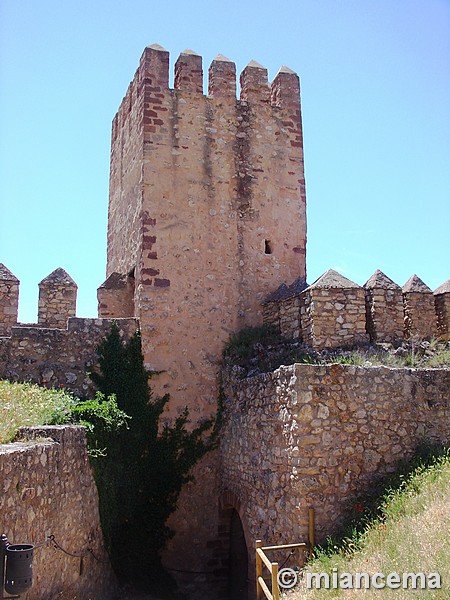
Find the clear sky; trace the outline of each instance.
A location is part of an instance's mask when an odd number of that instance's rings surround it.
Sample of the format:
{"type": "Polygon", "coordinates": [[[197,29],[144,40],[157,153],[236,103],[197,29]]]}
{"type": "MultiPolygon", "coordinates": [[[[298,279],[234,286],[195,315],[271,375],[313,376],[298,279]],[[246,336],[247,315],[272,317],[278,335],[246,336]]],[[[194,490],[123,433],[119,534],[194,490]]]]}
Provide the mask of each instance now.
{"type": "Polygon", "coordinates": [[[110,135],[111,122],[147,44],[158,43],[170,51],[172,66],[183,49],[190,48],[203,56],[204,73],[218,52],[235,61],[239,73],[253,58],[268,68],[271,81],[282,64],[294,69],[301,79],[308,214],[307,278],[310,283],[331,267],[362,285],[378,267],[402,286],[414,272],[433,289],[450,277],[450,0],[221,0],[173,0],[169,2],[141,0],[0,0],[0,260],[21,280],[19,317],[24,323],[37,320],[38,282],[57,267],[64,267],[78,284],[78,316],[96,316],[96,289],[105,279],[110,135]]]}

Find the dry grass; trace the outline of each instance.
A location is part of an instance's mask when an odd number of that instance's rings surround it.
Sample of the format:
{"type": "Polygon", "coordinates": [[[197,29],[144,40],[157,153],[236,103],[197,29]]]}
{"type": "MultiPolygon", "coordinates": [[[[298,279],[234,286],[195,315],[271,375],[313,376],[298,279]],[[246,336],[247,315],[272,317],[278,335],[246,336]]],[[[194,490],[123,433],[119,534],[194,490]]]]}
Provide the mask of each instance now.
{"type": "Polygon", "coordinates": [[[14,439],[18,429],[22,426],[32,426],[58,423],[63,422],[70,412],[68,408],[74,403],[72,396],[63,390],[49,389],[41,387],[35,384],[28,384],[12,383],[0,380],[0,443],[7,443],[14,439]]]}
{"type": "Polygon", "coordinates": [[[385,501],[385,522],[374,522],[365,535],[364,548],[350,557],[341,551],[331,556],[322,556],[310,563],[305,571],[300,585],[295,591],[281,595],[284,600],[295,600],[363,597],[369,599],[373,598],[398,599],[409,598],[450,599],[450,459],[448,455],[445,460],[421,472],[401,490],[391,494],[390,501],[385,501]],[[440,573],[442,580],[442,589],[426,590],[406,590],[385,588],[381,590],[368,589],[352,590],[339,589],[335,590],[306,590],[306,572],[331,573],[335,567],[338,573],[399,573],[440,573]]]}

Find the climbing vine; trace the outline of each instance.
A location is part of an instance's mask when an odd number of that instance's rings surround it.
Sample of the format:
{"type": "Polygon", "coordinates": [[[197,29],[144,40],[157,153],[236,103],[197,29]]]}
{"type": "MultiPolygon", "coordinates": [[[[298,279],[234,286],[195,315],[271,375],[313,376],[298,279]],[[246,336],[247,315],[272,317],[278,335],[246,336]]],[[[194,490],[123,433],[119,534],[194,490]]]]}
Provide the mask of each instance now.
{"type": "Polygon", "coordinates": [[[189,413],[187,408],[170,424],[160,425],[160,418],[169,399],[169,394],[160,397],[154,396],[148,381],[154,374],[145,368],[141,347],[141,339],[139,331],[126,343],[122,342],[117,324],[113,324],[110,333],[97,348],[100,370],[89,375],[102,394],[115,397],[118,409],[128,414],[127,426],[111,432],[104,431],[107,453],[93,458],[94,472],[99,493],[100,513],[104,536],[114,570],[120,579],[138,581],[147,585],[151,582],[153,591],[161,580],[160,551],[172,534],[166,523],[170,514],[175,510],[179,494],[184,484],[192,479],[192,468],[200,458],[214,446],[213,418],[188,431],[189,413]]]}

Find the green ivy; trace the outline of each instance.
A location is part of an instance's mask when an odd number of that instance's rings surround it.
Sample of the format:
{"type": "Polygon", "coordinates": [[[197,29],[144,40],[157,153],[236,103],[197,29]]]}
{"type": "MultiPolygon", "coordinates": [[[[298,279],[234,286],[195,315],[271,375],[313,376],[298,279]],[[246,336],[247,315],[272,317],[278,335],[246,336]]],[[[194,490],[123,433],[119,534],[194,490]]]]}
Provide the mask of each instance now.
{"type": "Polygon", "coordinates": [[[110,432],[103,431],[107,438],[95,442],[101,447],[105,442],[106,452],[93,458],[94,471],[99,493],[100,514],[104,536],[114,570],[121,580],[150,584],[153,590],[164,588],[170,590],[162,575],[160,551],[173,533],[166,524],[167,518],[176,509],[178,497],[184,484],[192,479],[192,468],[202,456],[214,446],[213,419],[206,420],[192,430],[188,430],[189,414],[187,406],[173,423],[160,426],[160,418],[169,399],[169,394],[156,398],[149,385],[149,379],[156,374],[145,369],[140,333],[136,332],[126,344],[121,341],[118,326],[114,323],[109,334],[98,346],[100,372],[90,374],[92,380],[104,396],[114,395],[118,409],[128,415],[127,426],[110,432]]]}

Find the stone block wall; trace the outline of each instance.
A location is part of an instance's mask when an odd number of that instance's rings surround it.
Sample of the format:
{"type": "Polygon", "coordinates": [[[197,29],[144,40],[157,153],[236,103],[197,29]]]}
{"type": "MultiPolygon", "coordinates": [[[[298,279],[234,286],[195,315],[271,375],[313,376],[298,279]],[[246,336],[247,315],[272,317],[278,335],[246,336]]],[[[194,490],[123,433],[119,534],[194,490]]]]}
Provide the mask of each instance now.
{"type": "Polygon", "coordinates": [[[402,289],[404,304],[404,334],[406,339],[413,338],[425,339],[430,338],[437,333],[437,319],[433,294],[430,288],[419,278],[414,274],[405,284],[402,289]]]}
{"type": "Polygon", "coordinates": [[[98,316],[101,318],[123,318],[135,316],[134,296],[135,286],[135,280],[133,276],[116,273],[112,273],[101,286],[97,289],[98,307],[98,316]]]}
{"type": "Polygon", "coordinates": [[[304,342],[315,349],[351,346],[368,342],[368,337],[366,329],[365,294],[361,287],[331,269],[303,292],[303,302],[301,308],[301,318],[304,342]]]}
{"type": "Polygon", "coordinates": [[[434,298],[437,321],[437,330],[439,338],[448,341],[450,340],[450,278],[434,291],[434,298]]]}
{"type": "MultiPolygon", "coordinates": [[[[87,373],[97,362],[96,348],[100,342],[109,333],[113,320],[109,319],[87,319],[74,317],[69,319],[67,329],[54,329],[35,326],[12,326],[10,337],[0,338],[0,377],[16,381],[24,381],[38,383],[53,387],[65,387],[81,397],[92,393],[91,383],[87,373]]],[[[136,331],[138,324],[136,318],[115,319],[125,340],[136,331]]]]}
{"type": "Polygon", "coordinates": [[[58,268],[45,278],[39,284],[38,323],[45,327],[65,329],[69,318],[76,316],[77,285],[64,269],[58,268]]]}
{"type": "Polygon", "coordinates": [[[302,342],[301,308],[302,304],[302,293],[307,287],[306,280],[302,277],[298,277],[289,287],[283,283],[280,287],[263,302],[263,323],[271,327],[287,339],[297,339],[302,342]]]}
{"type": "Polygon", "coordinates": [[[6,534],[10,543],[29,543],[36,545],[45,541],[49,535],[54,535],[59,544],[71,553],[84,555],[82,569],[79,558],[70,557],[50,545],[35,549],[33,561],[33,587],[23,596],[30,600],[72,600],[79,599],[111,600],[115,595],[117,584],[104,548],[99,518],[97,491],[87,456],[84,427],[53,427],[27,428],[20,431],[20,442],[0,446],[0,520],[1,532],[6,534]]]}
{"type": "Polygon", "coordinates": [[[19,289],[19,281],[4,264],[0,263],[0,337],[9,335],[12,327],[17,323],[18,313],[19,289]]]}
{"type": "Polygon", "coordinates": [[[387,342],[392,343],[403,340],[404,316],[402,289],[383,273],[378,269],[364,285],[366,304],[366,328],[372,342],[387,342]]]}
{"type": "Polygon", "coordinates": [[[398,343],[411,337],[427,339],[437,336],[441,339],[448,339],[450,316],[450,280],[441,285],[434,293],[415,275],[401,288],[378,269],[362,287],[330,269],[308,288],[304,279],[298,278],[290,287],[284,283],[262,303],[264,325],[268,325],[287,338],[299,340],[316,349],[343,347],[368,343],[398,343]]]}
{"type": "Polygon", "coordinates": [[[250,540],[261,539],[267,544],[306,541],[309,507],[315,507],[318,542],[322,540],[351,508],[357,496],[368,489],[375,478],[394,469],[396,461],[409,457],[422,439],[450,444],[450,370],[395,369],[384,367],[358,367],[338,364],[322,366],[296,364],[246,380],[237,380],[228,374],[224,376],[225,402],[224,422],[220,447],[222,488],[239,497],[242,518],[250,540]]]}

